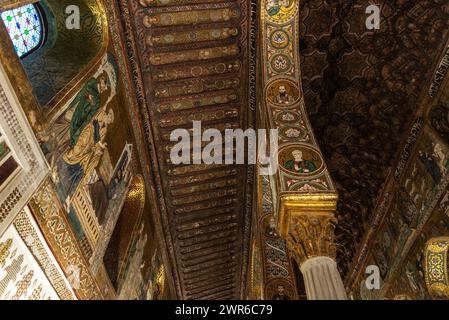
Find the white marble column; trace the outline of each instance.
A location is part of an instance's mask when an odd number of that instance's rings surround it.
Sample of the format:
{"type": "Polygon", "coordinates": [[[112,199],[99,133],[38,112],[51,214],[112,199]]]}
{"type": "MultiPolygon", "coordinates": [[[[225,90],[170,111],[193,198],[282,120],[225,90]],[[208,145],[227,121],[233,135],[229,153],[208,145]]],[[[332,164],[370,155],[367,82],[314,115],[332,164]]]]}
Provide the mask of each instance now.
{"type": "Polygon", "coordinates": [[[303,263],[302,263],[300,268],[304,278],[306,292],[308,300],[347,300],[347,295],[340,275],[335,260],[329,257],[323,256],[309,258],[303,263]]]}

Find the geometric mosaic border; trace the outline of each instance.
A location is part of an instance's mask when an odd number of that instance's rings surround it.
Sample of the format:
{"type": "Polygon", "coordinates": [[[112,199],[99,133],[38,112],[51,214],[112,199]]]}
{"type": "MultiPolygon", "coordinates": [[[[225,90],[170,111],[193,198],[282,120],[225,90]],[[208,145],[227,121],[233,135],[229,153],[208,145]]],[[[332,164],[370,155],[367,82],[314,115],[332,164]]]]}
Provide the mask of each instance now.
{"type": "Polygon", "coordinates": [[[19,213],[13,223],[16,230],[41,268],[60,298],[63,300],[74,300],[76,297],[62,271],[52,255],[50,250],[47,245],[35,222],[29,209],[27,207],[19,213]]]}
{"type": "Polygon", "coordinates": [[[59,202],[52,182],[48,178],[39,190],[35,194],[29,204],[37,223],[45,236],[47,243],[54,253],[56,258],[75,292],[78,298],[82,300],[102,300],[103,296],[99,287],[95,279],[92,275],[88,264],[83,255],[70,226],[65,213],[59,202]]]}

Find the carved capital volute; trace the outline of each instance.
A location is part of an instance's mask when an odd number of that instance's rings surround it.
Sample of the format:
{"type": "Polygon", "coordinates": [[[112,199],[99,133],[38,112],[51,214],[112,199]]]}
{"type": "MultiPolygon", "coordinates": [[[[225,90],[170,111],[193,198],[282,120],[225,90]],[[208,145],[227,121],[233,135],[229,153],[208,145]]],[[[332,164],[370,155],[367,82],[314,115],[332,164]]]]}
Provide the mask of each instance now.
{"type": "Polygon", "coordinates": [[[307,214],[303,215],[292,217],[291,229],[287,239],[287,244],[289,248],[299,264],[301,264],[307,260],[314,257],[325,256],[335,259],[336,250],[335,245],[335,237],[334,233],[337,220],[333,215],[322,215],[307,214]]]}
{"type": "Polygon", "coordinates": [[[335,259],[335,235],[334,233],[337,220],[334,215],[338,198],[336,194],[330,193],[328,194],[305,194],[289,195],[281,198],[278,219],[278,227],[280,235],[285,239],[290,250],[299,264],[313,257],[326,256],[335,259]]]}

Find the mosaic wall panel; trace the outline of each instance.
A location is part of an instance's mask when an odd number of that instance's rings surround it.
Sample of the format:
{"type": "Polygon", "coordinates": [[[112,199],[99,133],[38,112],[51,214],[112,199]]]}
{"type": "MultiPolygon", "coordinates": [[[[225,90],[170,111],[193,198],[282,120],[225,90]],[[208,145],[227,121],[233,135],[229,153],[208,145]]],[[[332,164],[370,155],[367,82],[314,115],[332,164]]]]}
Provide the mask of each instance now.
{"type": "Polygon", "coordinates": [[[395,180],[391,195],[391,202],[386,209],[384,218],[376,235],[373,245],[368,251],[369,256],[365,262],[364,266],[372,264],[379,267],[382,280],[382,285],[380,289],[369,292],[363,287],[364,275],[362,271],[356,283],[361,284],[361,295],[367,298],[412,299],[440,299],[445,297],[445,289],[437,290],[444,281],[434,284],[430,273],[439,273],[432,265],[432,257],[425,251],[429,248],[428,243],[436,239],[449,236],[449,227],[448,204],[449,194],[448,190],[449,180],[449,141],[445,133],[447,122],[445,107],[447,96],[446,91],[441,91],[439,95],[430,102],[428,109],[429,115],[417,131],[412,131],[400,162],[396,171],[395,180]]]}
{"type": "MultiPolygon", "coordinates": [[[[118,293],[108,272],[108,262],[104,259],[113,237],[121,246],[120,274],[121,280],[129,277],[130,268],[123,268],[136,255],[134,241],[135,229],[144,225],[142,236],[148,239],[140,250],[143,261],[151,260],[157,241],[151,215],[152,203],[143,201],[139,210],[130,208],[129,197],[145,194],[145,188],[140,188],[140,194],[133,189],[133,182],[140,170],[134,148],[134,134],[140,126],[130,122],[129,112],[134,100],[130,99],[127,64],[123,59],[124,45],[116,35],[110,39],[106,21],[108,19],[115,31],[118,27],[109,1],[106,13],[99,0],[79,0],[80,9],[89,13],[81,17],[82,31],[67,31],[61,15],[52,16],[64,5],[64,1],[43,0],[41,4],[48,17],[49,26],[53,31],[64,25],[64,30],[58,33],[56,38],[50,33],[39,55],[27,56],[26,61],[19,61],[15,54],[4,59],[9,71],[16,69],[20,62],[24,63],[29,79],[18,77],[18,86],[23,89],[20,93],[20,99],[26,100],[26,111],[35,132],[28,131],[29,136],[36,139],[50,170],[39,168],[40,162],[33,163],[43,177],[28,176],[39,184],[49,171],[51,177],[34,193],[30,205],[49,246],[55,253],[62,269],[67,276],[77,298],[84,299],[114,299],[118,293]],[[45,110],[34,108],[35,98],[30,92],[21,92],[31,89],[30,82],[35,90],[34,94],[40,99],[43,92],[47,95],[41,105],[45,110]],[[133,216],[135,211],[139,212],[132,228],[124,228],[119,219],[122,215],[125,220],[133,216]],[[47,81],[49,68],[57,68],[53,83],[47,81]],[[62,58],[56,61],[50,57],[52,52],[62,58]],[[44,105],[50,97],[54,97],[48,108],[44,105]],[[65,69],[64,75],[57,73],[65,69]],[[72,59],[81,63],[71,63],[72,59]],[[71,52],[65,55],[64,50],[71,52]],[[83,62],[78,61],[81,56],[83,62]]],[[[142,273],[142,282],[138,284],[139,298],[145,298],[152,272],[150,263],[142,265],[138,263],[137,269],[142,273]]],[[[21,156],[23,152],[12,143],[5,148],[1,143],[13,136],[10,131],[0,133],[0,158],[6,148],[13,149],[21,156]]],[[[20,188],[15,188],[11,200],[26,204],[21,199],[20,188]]],[[[161,286],[162,294],[155,290],[155,297],[164,294],[165,287],[161,286]]],[[[2,224],[11,222],[12,218],[7,221],[0,220],[0,234],[2,224]]],[[[19,163],[29,170],[26,160],[19,163]]],[[[34,151],[33,146],[24,145],[26,149],[34,151]]],[[[26,182],[36,190],[39,186],[26,182]]],[[[5,96],[6,102],[11,101],[11,96],[5,96]]],[[[29,199],[31,192],[24,195],[29,199]]],[[[232,34],[233,30],[223,31],[232,34]]],[[[11,208],[5,207],[8,213],[11,208]]]]}
{"type": "Polygon", "coordinates": [[[0,238],[0,299],[11,300],[47,300],[74,299],[74,295],[67,280],[58,265],[50,250],[47,246],[29,211],[25,210],[20,213],[14,222],[3,234],[0,238]]]}
{"type": "Polygon", "coordinates": [[[276,220],[273,214],[274,210],[272,199],[272,193],[270,185],[270,180],[268,176],[261,176],[258,181],[259,187],[259,194],[263,196],[259,201],[259,208],[256,221],[257,221],[256,229],[259,234],[257,235],[260,239],[261,263],[263,282],[263,298],[269,300],[293,300],[298,298],[297,291],[289,255],[286,245],[286,241],[279,236],[276,230],[276,220]]]}

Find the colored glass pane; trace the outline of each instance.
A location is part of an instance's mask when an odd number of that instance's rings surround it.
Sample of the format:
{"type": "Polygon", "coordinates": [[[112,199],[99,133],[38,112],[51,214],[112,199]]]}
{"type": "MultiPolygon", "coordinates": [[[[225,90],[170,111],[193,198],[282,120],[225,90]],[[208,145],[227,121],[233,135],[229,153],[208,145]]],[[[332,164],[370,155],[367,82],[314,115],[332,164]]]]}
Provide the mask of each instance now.
{"type": "Polygon", "coordinates": [[[41,17],[36,6],[32,4],[27,5],[2,12],[1,17],[12,40],[15,49],[20,58],[34,49],[40,46],[43,38],[43,27],[41,17]]]}

